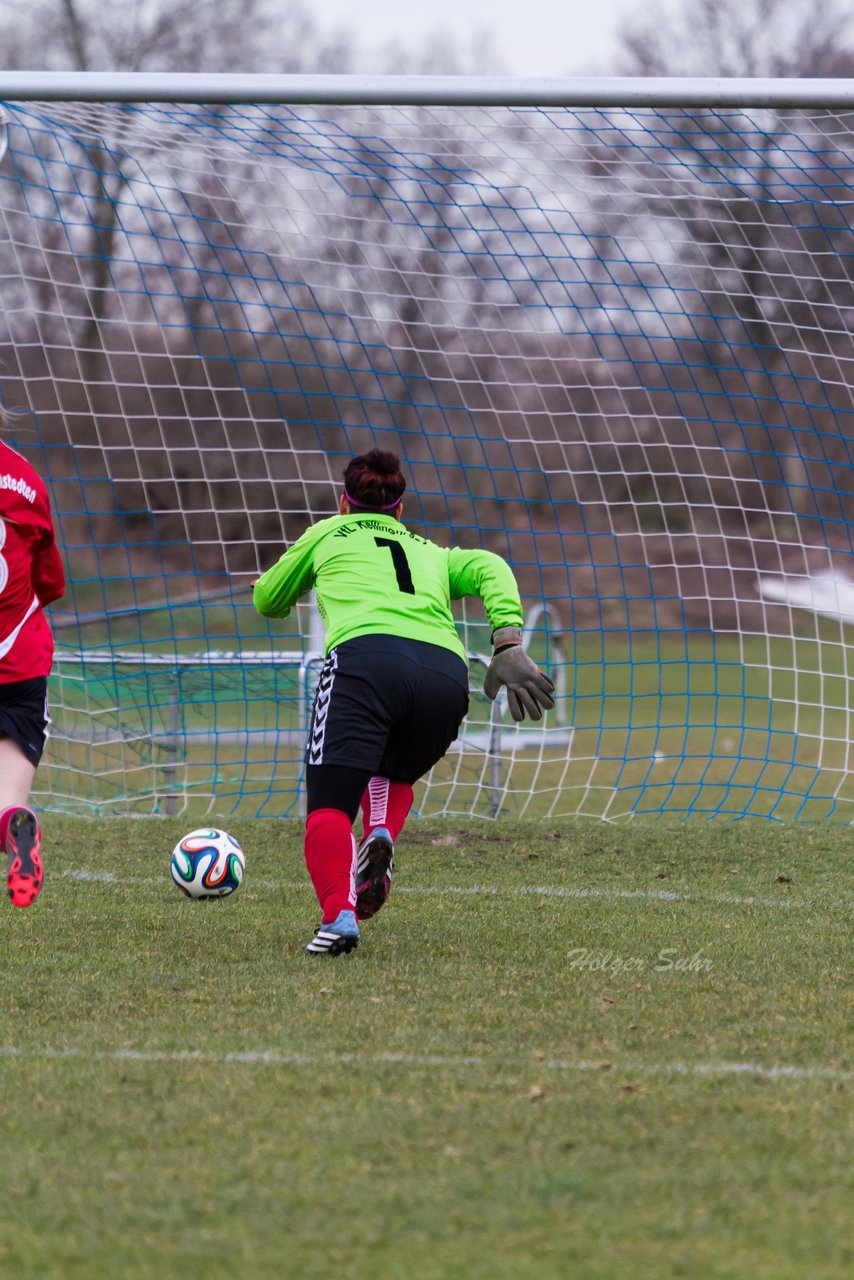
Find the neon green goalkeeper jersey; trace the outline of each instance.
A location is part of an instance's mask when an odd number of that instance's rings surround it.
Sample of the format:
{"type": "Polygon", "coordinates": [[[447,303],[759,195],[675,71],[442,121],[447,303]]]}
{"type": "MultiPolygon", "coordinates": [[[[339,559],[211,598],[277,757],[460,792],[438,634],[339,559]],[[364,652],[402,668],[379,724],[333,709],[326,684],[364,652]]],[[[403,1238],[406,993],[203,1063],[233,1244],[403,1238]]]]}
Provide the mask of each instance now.
{"type": "Polygon", "coordinates": [[[326,653],[346,640],[375,633],[418,640],[447,648],[465,659],[465,652],[456,632],[450,601],[467,596],[480,597],[491,627],[520,626],[523,618],[519,592],[512,570],[500,556],[489,551],[446,548],[416,535],[390,514],[353,513],[325,519],[310,527],[254,585],[254,605],[266,617],[285,618],[299,598],[314,587],[326,631],[326,653]]]}

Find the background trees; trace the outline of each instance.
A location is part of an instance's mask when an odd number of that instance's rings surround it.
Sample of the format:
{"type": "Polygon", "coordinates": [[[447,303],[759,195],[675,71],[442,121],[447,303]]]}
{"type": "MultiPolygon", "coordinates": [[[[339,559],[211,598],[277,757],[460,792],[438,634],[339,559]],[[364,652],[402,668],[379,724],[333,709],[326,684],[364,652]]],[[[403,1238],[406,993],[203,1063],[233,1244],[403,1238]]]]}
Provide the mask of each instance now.
{"type": "MultiPolygon", "coordinates": [[[[253,569],[258,547],[295,536],[308,515],[328,511],[338,456],[380,437],[407,456],[425,524],[468,530],[519,559],[532,582],[585,610],[617,609],[627,580],[636,599],[696,600],[697,620],[732,618],[734,564],[747,599],[756,571],[845,540],[850,515],[849,353],[851,121],[824,113],[707,111],[546,113],[200,107],[128,108],[22,107],[5,170],[6,222],[14,258],[3,321],[6,401],[34,409],[55,482],[65,485],[65,530],[92,564],[92,582],[147,564],[154,594],[166,575],[182,584],[253,569]]],[[[124,5],[115,15],[86,0],[41,0],[28,7],[0,4],[9,65],[123,69],[353,70],[349,37],[323,37],[299,5],[164,0],[124,5]]],[[[806,18],[796,0],[688,0],[683,10],[641,18],[624,36],[619,70],[634,74],[843,75],[853,66],[845,6],[826,0],[806,18]]]]}

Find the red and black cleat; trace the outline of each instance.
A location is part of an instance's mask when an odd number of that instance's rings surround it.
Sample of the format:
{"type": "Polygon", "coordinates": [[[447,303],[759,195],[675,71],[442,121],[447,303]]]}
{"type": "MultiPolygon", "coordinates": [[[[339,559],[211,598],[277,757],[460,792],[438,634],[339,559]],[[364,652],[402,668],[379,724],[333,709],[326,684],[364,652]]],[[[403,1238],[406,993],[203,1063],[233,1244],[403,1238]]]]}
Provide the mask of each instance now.
{"type": "Polygon", "coordinates": [[[44,872],[40,846],[40,829],[35,815],[27,808],[18,808],[12,813],[9,820],[6,841],[6,850],[8,857],[7,891],[12,904],[17,907],[28,907],[39,894],[43,882],[44,872]]]}

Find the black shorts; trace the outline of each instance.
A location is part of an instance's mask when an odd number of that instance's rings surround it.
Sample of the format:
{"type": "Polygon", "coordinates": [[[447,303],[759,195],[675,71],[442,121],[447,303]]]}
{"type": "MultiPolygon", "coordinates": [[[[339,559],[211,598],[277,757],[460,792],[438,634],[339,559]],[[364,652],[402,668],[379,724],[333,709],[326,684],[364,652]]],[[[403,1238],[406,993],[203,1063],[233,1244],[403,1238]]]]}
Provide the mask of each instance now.
{"type": "Polygon", "coordinates": [[[465,662],[450,650],[428,643],[384,635],[358,637],[340,644],[330,653],[320,673],[304,762],[309,766],[328,764],[352,768],[412,784],[429,771],[445,754],[456,737],[468,709],[468,674],[465,662]]]}
{"type": "Polygon", "coordinates": [[[8,738],[15,741],[31,764],[38,766],[48,737],[50,720],[47,693],[47,677],[39,677],[31,679],[0,684],[0,738],[8,738]]]}

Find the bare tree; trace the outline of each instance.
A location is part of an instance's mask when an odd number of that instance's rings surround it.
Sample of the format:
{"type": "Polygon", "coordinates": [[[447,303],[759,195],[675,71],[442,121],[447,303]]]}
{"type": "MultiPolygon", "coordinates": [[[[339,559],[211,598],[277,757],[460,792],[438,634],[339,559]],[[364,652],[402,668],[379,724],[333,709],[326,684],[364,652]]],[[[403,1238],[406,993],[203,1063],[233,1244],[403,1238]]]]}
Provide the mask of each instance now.
{"type": "MultiPolygon", "coordinates": [[[[14,228],[19,282],[14,307],[6,307],[5,392],[40,411],[42,429],[58,444],[56,467],[81,476],[119,478],[139,472],[141,481],[156,468],[150,447],[166,421],[175,443],[193,440],[192,409],[203,387],[207,420],[213,420],[228,397],[204,366],[208,353],[195,341],[197,332],[239,331],[240,293],[211,300],[206,283],[253,250],[250,194],[220,173],[214,139],[240,123],[229,107],[183,109],[184,147],[192,136],[195,115],[200,148],[182,153],[179,126],[170,139],[168,117],[134,107],[66,109],[37,105],[19,111],[13,169],[26,199],[6,213],[14,228]],[[157,301],[157,326],[144,316],[146,298],[157,301]],[[8,370],[16,368],[29,389],[17,389],[8,370]],[[40,396],[46,369],[55,391],[40,396]],[[135,448],[114,447],[123,440],[135,448]]],[[[342,33],[323,34],[304,5],[284,0],[129,0],[110,6],[93,0],[0,0],[0,39],[5,67],[19,70],[273,72],[349,70],[350,38],[342,33]]],[[[117,501],[143,512],[169,504],[167,495],[121,483],[117,501]]],[[[217,477],[199,476],[189,448],[175,461],[174,483],[197,484],[214,495],[217,477]]],[[[116,541],[115,536],[94,527],[76,540],[95,546],[116,541]]],[[[226,449],[210,452],[211,466],[225,475],[231,463],[226,449]]],[[[239,177],[250,175],[253,161],[248,147],[239,177]]]]}
{"type": "MultiPolygon", "coordinates": [[[[8,69],[57,69],[127,71],[270,71],[345,70],[348,65],[348,42],[343,35],[322,36],[306,10],[300,3],[273,4],[268,0],[129,0],[109,8],[93,0],[33,0],[27,3],[0,1],[0,36],[8,69]]],[[[79,276],[86,289],[88,315],[78,336],[84,377],[95,375],[103,347],[102,327],[112,303],[110,286],[116,245],[120,235],[120,206],[128,180],[120,150],[109,135],[93,138],[79,137],[84,159],[77,171],[85,190],[85,208],[89,226],[88,241],[78,254],[79,276]]],[[[47,238],[60,234],[56,223],[43,227],[47,238]]],[[[126,148],[130,117],[126,112],[122,122],[126,148]]],[[[199,226],[211,226],[210,218],[200,217],[199,226]]]]}
{"type": "Polygon", "coordinates": [[[679,7],[660,3],[644,8],[643,14],[629,21],[622,35],[617,69],[623,74],[646,76],[799,77],[843,77],[851,74],[853,12],[846,0],[766,0],[687,0],[679,7]]]}
{"type": "Polygon", "coordinates": [[[337,71],[347,69],[351,40],[342,33],[322,36],[307,7],[295,0],[278,3],[273,0],[122,0],[121,4],[107,6],[97,0],[0,0],[0,29],[7,69],[218,72],[232,71],[257,72],[337,71]]]}
{"type": "MultiPolygon", "coordinates": [[[[122,525],[142,542],[154,520],[176,559],[192,547],[194,530],[181,525],[182,511],[215,512],[221,539],[202,539],[193,550],[197,563],[221,564],[221,541],[251,557],[245,501],[234,499],[235,481],[262,490],[251,530],[258,541],[276,535],[289,507],[299,511],[309,493],[325,504],[326,453],[346,446],[354,415],[363,414],[365,433],[412,428],[408,414],[428,413],[448,448],[454,434],[429,392],[434,375],[474,383],[474,357],[463,348],[445,355],[438,341],[459,342],[443,314],[474,330],[491,288],[480,279],[467,249],[489,237],[473,232],[463,202],[481,138],[475,134],[463,156],[416,112],[400,144],[414,159],[399,167],[369,140],[382,137],[388,119],[323,107],[299,112],[208,106],[53,109],[49,104],[25,113],[30,156],[19,143],[15,158],[30,207],[19,216],[22,276],[33,295],[27,332],[26,304],[15,307],[16,349],[26,352],[32,383],[62,402],[51,426],[74,440],[76,466],[106,469],[125,511],[122,525]],[[425,220],[403,229],[394,211],[411,198],[430,208],[425,220]],[[285,418],[294,447],[287,457],[280,435],[263,433],[285,418]]],[[[346,71],[352,55],[345,37],[321,37],[305,8],[259,0],[152,0],[107,10],[88,0],[34,0],[29,8],[0,2],[0,29],[11,66],[122,70],[346,71]]],[[[447,41],[422,48],[410,70],[459,70],[447,41]]]]}
{"type": "MultiPolygon", "coordinates": [[[[729,519],[733,533],[740,510],[754,524],[768,518],[785,526],[789,512],[803,522],[825,502],[838,502],[827,475],[836,465],[848,467],[848,451],[835,422],[839,360],[850,342],[846,317],[851,286],[847,219],[836,206],[834,193],[849,190],[854,166],[851,127],[819,113],[769,110],[751,112],[690,110],[662,121],[651,119],[643,159],[661,165],[655,190],[632,170],[624,148],[599,147],[595,159],[617,183],[635,187],[636,199],[631,218],[667,229],[667,246],[680,246],[668,268],[670,280],[682,279],[696,301],[677,346],[685,360],[671,365],[676,381],[667,390],[680,404],[700,395],[732,406],[733,423],[715,430],[743,474],[732,477],[743,487],[729,519]],[[744,489],[759,480],[761,496],[746,499],[744,489]],[[693,374],[680,391],[679,369],[687,365],[693,374]]],[[[660,6],[635,19],[623,34],[618,70],[624,74],[648,76],[844,77],[854,72],[854,27],[851,5],[841,0],[690,0],[679,10],[660,6]]]]}

